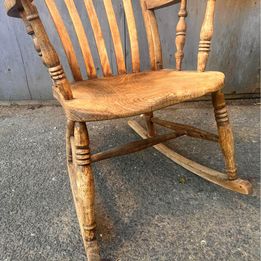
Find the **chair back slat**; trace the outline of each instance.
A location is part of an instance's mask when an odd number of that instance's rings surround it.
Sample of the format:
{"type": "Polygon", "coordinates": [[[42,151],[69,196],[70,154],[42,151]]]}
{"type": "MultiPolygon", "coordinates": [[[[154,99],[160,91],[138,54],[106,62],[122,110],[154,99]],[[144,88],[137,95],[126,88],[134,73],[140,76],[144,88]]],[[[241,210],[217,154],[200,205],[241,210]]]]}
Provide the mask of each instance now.
{"type": "Polygon", "coordinates": [[[70,16],[77,36],[83,56],[84,61],[86,68],[87,74],[89,78],[96,78],[97,74],[96,75],[96,70],[92,55],[87,37],[80,17],[74,2],[74,0],[64,0],[66,6],[68,10],[70,16]]]}
{"type": "MultiPolygon", "coordinates": [[[[140,12],[139,7],[135,4],[140,3],[148,47],[148,55],[151,70],[158,70],[163,68],[162,51],[160,38],[157,21],[155,13],[157,9],[173,4],[181,3],[178,14],[179,18],[176,28],[176,51],[175,55],[176,63],[176,69],[181,71],[184,54],[184,49],[186,38],[187,25],[185,19],[187,15],[187,0],[135,0],[137,3],[132,0],[100,0],[106,16],[105,20],[98,15],[97,8],[102,6],[92,0],[85,0],[81,1],[71,0],[45,0],[48,9],[61,40],[70,67],[75,81],[79,81],[83,79],[76,53],[76,48],[72,39],[69,33],[70,29],[66,20],[68,15],[60,10],[63,6],[58,5],[58,1],[64,3],[68,11],[69,19],[72,23],[82,53],[82,57],[87,71],[88,78],[96,78],[97,74],[94,59],[96,54],[95,50],[90,48],[87,29],[83,23],[78,4],[82,3],[85,12],[88,16],[91,29],[94,40],[100,60],[103,76],[108,76],[112,75],[112,67],[108,51],[110,46],[106,46],[104,35],[111,36],[111,40],[117,67],[116,73],[123,74],[127,73],[126,62],[128,40],[124,31],[123,35],[120,34],[120,25],[124,25],[128,30],[127,34],[129,38],[132,67],[132,72],[140,72],[140,55],[143,56],[139,49],[139,40],[143,41],[143,39],[138,39],[138,29],[135,18],[140,12]],[[119,15],[124,14],[122,24],[118,23],[116,10],[119,10],[119,15]],[[100,24],[105,21],[109,32],[103,32],[100,24]],[[134,3],[136,7],[134,12],[134,3]]],[[[64,97],[71,98],[71,94],[67,90],[67,79],[64,73],[57,54],[53,48],[45,31],[32,0],[5,0],[5,6],[10,16],[19,17],[23,19],[27,28],[28,33],[32,36],[35,47],[47,67],[56,85],[59,80],[64,78],[64,97]]],[[[214,13],[216,0],[206,0],[207,3],[205,15],[201,30],[198,54],[198,64],[197,69],[202,72],[206,69],[214,28],[214,13]]]]}
{"type": "Polygon", "coordinates": [[[132,63],[132,71],[135,72],[139,72],[140,70],[140,59],[139,50],[138,35],[137,30],[134,13],[132,4],[132,0],[123,0],[123,4],[125,13],[128,30],[129,34],[130,42],[131,53],[132,63]]]}
{"type": "Polygon", "coordinates": [[[145,28],[146,30],[147,38],[149,49],[149,55],[150,59],[151,69],[154,70],[160,69],[162,65],[162,58],[161,45],[159,37],[158,28],[156,21],[155,15],[153,11],[148,9],[147,6],[146,0],[140,0],[144,21],[145,28]]]}
{"type": "Polygon", "coordinates": [[[113,44],[115,54],[116,58],[117,68],[119,74],[123,74],[126,73],[126,69],[124,55],[119,29],[116,18],[115,13],[113,7],[112,1],[110,0],[104,0],[104,5],[108,21],[111,33],[113,44]]]}
{"type": "Polygon", "coordinates": [[[184,56],[184,49],[186,38],[187,25],[185,19],[185,18],[187,15],[187,0],[181,0],[180,9],[178,14],[179,18],[179,20],[176,29],[176,51],[175,55],[176,63],[176,69],[179,71],[181,71],[182,67],[182,63],[184,56]]]}
{"type": "Polygon", "coordinates": [[[84,0],[84,1],[89,18],[94,35],[98,52],[100,58],[102,70],[104,76],[108,76],[112,75],[112,72],[108,56],[104,39],[100,24],[93,4],[93,0],[84,0]]]}
{"type": "Polygon", "coordinates": [[[57,7],[55,1],[51,0],[45,0],[45,2],[52,18],[60,38],[66,55],[68,60],[69,65],[71,69],[73,77],[75,81],[79,81],[82,80],[82,77],[80,69],[78,62],[73,45],[67,30],[64,24],[63,20],[57,7]]]}

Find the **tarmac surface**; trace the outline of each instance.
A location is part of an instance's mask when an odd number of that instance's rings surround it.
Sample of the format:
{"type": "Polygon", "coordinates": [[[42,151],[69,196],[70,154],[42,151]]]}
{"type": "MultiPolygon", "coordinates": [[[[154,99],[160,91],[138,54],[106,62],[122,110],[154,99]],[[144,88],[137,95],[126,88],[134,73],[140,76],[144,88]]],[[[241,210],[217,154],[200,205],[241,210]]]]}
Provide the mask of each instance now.
{"type": "MultiPolygon", "coordinates": [[[[255,100],[229,102],[229,112],[235,136],[236,153],[239,175],[251,181],[256,189],[252,196],[245,196],[224,189],[208,182],[178,166],[152,148],[133,154],[96,163],[93,168],[96,186],[96,203],[97,233],[101,248],[102,257],[115,261],[173,261],[213,261],[260,261],[260,104],[255,100]]],[[[61,106],[33,106],[22,106],[0,107],[0,261],[78,261],[85,260],[85,256],[67,175],[65,152],[65,119],[61,106]]],[[[95,152],[137,139],[137,135],[128,127],[126,119],[88,124],[92,151],[95,152]]],[[[186,123],[215,132],[216,127],[210,102],[195,102],[169,108],[155,114],[161,118],[186,123]]],[[[223,159],[217,144],[210,142],[183,137],[167,143],[171,148],[191,159],[219,170],[224,171],[223,159]]]]}

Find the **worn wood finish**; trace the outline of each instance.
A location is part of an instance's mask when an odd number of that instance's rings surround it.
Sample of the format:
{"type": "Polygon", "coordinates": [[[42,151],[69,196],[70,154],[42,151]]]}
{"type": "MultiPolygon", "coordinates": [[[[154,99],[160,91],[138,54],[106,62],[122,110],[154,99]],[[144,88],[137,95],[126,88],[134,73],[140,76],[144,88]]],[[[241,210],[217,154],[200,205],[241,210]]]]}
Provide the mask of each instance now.
{"type": "Polygon", "coordinates": [[[162,55],[161,44],[159,35],[157,22],[156,20],[155,13],[151,10],[147,9],[147,5],[145,0],[140,0],[144,21],[148,43],[149,49],[149,53],[151,68],[153,70],[157,70],[162,68],[162,55]]]}
{"type": "MultiPolygon", "coordinates": [[[[224,94],[230,94],[234,97],[249,97],[259,93],[259,46],[260,39],[255,32],[259,30],[259,7],[257,1],[227,0],[225,6],[221,1],[217,1],[216,7],[215,30],[215,41],[212,41],[211,54],[209,58],[208,65],[211,70],[219,70],[226,73],[226,78],[224,90],[224,94]],[[231,66],[230,60],[238,66],[231,66]],[[233,48],[226,48],[234,43],[233,48]]],[[[24,28],[19,22],[6,16],[3,7],[0,11],[1,18],[0,33],[1,62],[0,67],[0,100],[25,100],[29,99],[40,100],[52,99],[50,80],[45,69],[36,55],[32,55],[30,39],[24,36],[24,28]],[[19,83],[15,80],[19,77],[19,83]]],[[[172,54],[176,52],[175,44],[173,44],[176,34],[175,28],[178,21],[177,14],[181,5],[178,3],[155,11],[157,17],[162,43],[164,68],[175,68],[175,61],[172,54]]],[[[197,60],[195,50],[199,37],[198,31],[202,23],[206,1],[197,0],[189,1],[187,7],[190,18],[186,19],[188,28],[186,38],[185,57],[183,61],[183,69],[193,70],[197,60]]],[[[50,17],[44,1],[35,1],[51,41],[58,53],[68,79],[71,80],[70,69],[67,64],[67,60],[61,43],[58,39],[56,30],[50,17]]],[[[114,48],[110,41],[111,36],[103,6],[103,0],[94,2],[104,35],[107,49],[114,71],[117,75],[114,48]]],[[[85,69],[77,39],[63,0],[54,0],[61,14],[74,46],[82,72],[83,77],[86,78],[85,69]]],[[[134,0],[137,26],[141,52],[141,69],[149,69],[148,50],[146,44],[147,38],[142,25],[143,21],[139,8],[138,0],[134,0]]],[[[120,30],[124,56],[129,56],[129,47],[125,42],[124,32],[127,25],[124,21],[124,11],[121,4],[121,0],[117,1],[113,0],[113,6],[120,30]]],[[[88,34],[92,34],[89,22],[85,19],[84,24],[85,30],[88,34]]],[[[93,51],[93,56],[96,66],[100,67],[98,53],[93,51]]],[[[95,49],[94,39],[90,37],[89,42],[91,49],[95,49]]],[[[81,14],[85,13],[83,1],[77,5],[83,7],[81,14]]]]}
{"type": "Polygon", "coordinates": [[[228,177],[231,181],[237,179],[237,170],[235,161],[234,142],[233,134],[229,121],[228,114],[225,102],[224,95],[224,94],[219,91],[213,93],[212,96],[213,105],[215,110],[215,116],[217,124],[219,135],[219,141],[222,151],[224,155],[226,164],[228,177]]]}
{"type": "Polygon", "coordinates": [[[68,32],[65,26],[62,18],[54,0],[45,0],[45,2],[47,6],[52,18],[60,38],[63,45],[64,50],[66,54],[67,58],[69,64],[75,81],[79,81],[83,79],[81,73],[79,65],[73,45],[68,32]]]}
{"type": "Polygon", "coordinates": [[[203,23],[200,34],[199,50],[198,55],[198,67],[197,65],[198,71],[204,72],[205,70],[207,65],[211,44],[211,42],[214,30],[214,17],[216,0],[208,0],[207,3],[206,11],[203,23]]]}
{"type": "Polygon", "coordinates": [[[222,88],[224,81],[224,74],[217,72],[208,72],[204,73],[167,70],[154,71],[138,73],[106,78],[83,81],[72,84],[72,91],[75,98],[67,102],[59,98],[58,93],[55,94],[62,104],[64,108],[68,118],[74,121],[92,121],[112,119],[137,115],[151,112],[183,101],[202,96],[208,93],[211,93],[222,88]]]}
{"type": "Polygon", "coordinates": [[[98,153],[91,156],[91,162],[95,162],[111,158],[125,155],[137,152],[148,148],[162,142],[177,138],[178,137],[182,136],[186,132],[173,132],[175,133],[171,133],[157,136],[143,140],[136,141],[111,149],[110,150],[98,153]]]}
{"type": "Polygon", "coordinates": [[[186,37],[187,25],[185,19],[187,15],[187,0],[181,0],[181,2],[180,9],[178,14],[179,18],[179,21],[176,28],[176,46],[177,50],[175,54],[176,62],[176,68],[179,72],[182,68],[182,63],[184,56],[184,49],[186,37]]]}
{"type": "MultiPolygon", "coordinates": [[[[222,187],[242,194],[249,195],[252,193],[252,186],[250,182],[246,180],[239,179],[233,180],[229,180],[226,174],[217,171],[204,166],[186,158],[175,152],[163,144],[158,144],[153,147],[170,159],[184,168],[201,177],[213,183],[222,187]]],[[[137,122],[133,121],[129,121],[129,126],[138,134],[145,139],[147,138],[147,133],[145,129],[140,126],[137,122]]]]}
{"type": "Polygon", "coordinates": [[[123,48],[121,43],[121,39],[119,29],[116,18],[112,3],[112,0],[105,0],[104,3],[105,8],[109,24],[115,53],[117,65],[117,69],[119,74],[123,74],[126,73],[125,59],[124,58],[123,48]]]}
{"type": "Polygon", "coordinates": [[[77,188],[77,195],[79,200],[77,206],[80,210],[79,211],[80,215],[82,215],[79,220],[81,228],[83,232],[83,239],[85,246],[88,260],[93,261],[100,260],[99,249],[96,240],[95,233],[96,225],[95,221],[94,204],[94,181],[92,173],[91,164],[90,166],[91,161],[89,145],[89,139],[86,124],[77,122],[76,121],[74,129],[75,161],[76,174],[77,178],[76,182],[77,188]]]}
{"type": "Polygon", "coordinates": [[[176,123],[160,119],[155,117],[151,119],[151,122],[170,129],[174,130],[178,132],[184,132],[184,135],[192,137],[206,140],[216,142],[220,141],[218,135],[210,133],[206,131],[187,125],[183,124],[176,123]]]}
{"type": "Polygon", "coordinates": [[[27,33],[32,36],[35,48],[48,70],[53,82],[53,91],[54,95],[63,107],[67,117],[66,146],[68,169],[72,191],[87,257],[89,261],[100,261],[99,247],[95,236],[94,191],[94,182],[91,164],[98,161],[139,151],[152,146],[181,166],[209,181],[228,189],[244,194],[250,194],[252,189],[251,184],[237,177],[232,130],[230,126],[224,96],[221,91],[224,84],[224,74],[220,72],[205,72],[213,33],[215,0],[208,0],[200,37],[197,71],[181,71],[183,58],[186,32],[187,1],[150,0],[140,0],[149,49],[150,71],[140,72],[140,51],[135,14],[131,0],[122,0],[129,35],[133,73],[127,74],[122,45],[117,21],[111,0],[104,0],[104,8],[106,13],[117,65],[118,76],[112,76],[112,70],[102,30],[101,21],[97,14],[93,0],[83,0],[89,18],[103,73],[104,78],[98,78],[92,53],[82,20],[74,0],[64,0],[80,46],[89,80],[82,80],[82,76],[73,44],[62,17],[54,1],[45,0],[50,13],[63,45],[75,82],[69,83],[66,77],[58,56],[50,42],[36,8],[31,0],[4,0],[9,15],[20,18],[24,21],[27,33]],[[89,139],[86,122],[113,119],[133,116],[143,114],[147,127],[147,132],[135,122],[130,120],[129,124],[144,140],[135,141],[106,151],[91,155],[89,145],[89,139]],[[205,95],[211,93],[218,129],[219,136],[188,125],[180,124],[158,119],[153,116],[153,112],[168,106],[205,95]],[[215,171],[183,157],[161,143],[184,135],[211,141],[219,142],[226,162],[227,174],[215,171]],[[180,2],[180,6],[176,37],[176,70],[168,69],[162,69],[162,51],[158,26],[154,9],[180,2]],[[155,124],[174,130],[174,132],[168,134],[157,136],[154,126],[155,124]]]}
{"type": "Polygon", "coordinates": [[[99,21],[92,0],[84,0],[84,1],[88,15],[90,19],[90,21],[93,31],[97,47],[101,63],[102,69],[104,76],[108,76],[112,75],[112,72],[107,52],[103,35],[99,21]]]}
{"type": "Polygon", "coordinates": [[[21,0],[22,8],[24,8],[20,10],[20,15],[23,19],[27,28],[27,32],[33,36],[35,47],[39,54],[42,58],[44,64],[48,69],[50,75],[54,83],[55,88],[59,91],[62,97],[66,100],[72,99],[72,94],[69,83],[66,77],[58,56],[51,43],[50,42],[44,27],[39,17],[38,11],[37,11],[36,7],[32,4],[30,0],[21,0]]]}
{"type": "Polygon", "coordinates": [[[143,114],[143,116],[145,120],[147,128],[147,133],[148,137],[152,137],[156,135],[156,131],[154,125],[152,121],[153,116],[153,112],[148,112],[150,113],[143,114]]]}
{"type": "Polygon", "coordinates": [[[88,40],[80,17],[77,9],[75,5],[74,0],[64,0],[65,3],[71,18],[73,24],[75,29],[76,34],[78,38],[82,53],[87,72],[89,78],[96,78],[97,75],[95,66],[91,52],[88,40]]]}
{"type": "Polygon", "coordinates": [[[124,9],[126,17],[127,25],[129,34],[130,42],[131,53],[132,63],[132,70],[134,73],[140,71],[140,58],[139,49],[138,36],[137,31],[135,18],[133,9],[132,2],[131,0],[123,0],[124,9]]]}

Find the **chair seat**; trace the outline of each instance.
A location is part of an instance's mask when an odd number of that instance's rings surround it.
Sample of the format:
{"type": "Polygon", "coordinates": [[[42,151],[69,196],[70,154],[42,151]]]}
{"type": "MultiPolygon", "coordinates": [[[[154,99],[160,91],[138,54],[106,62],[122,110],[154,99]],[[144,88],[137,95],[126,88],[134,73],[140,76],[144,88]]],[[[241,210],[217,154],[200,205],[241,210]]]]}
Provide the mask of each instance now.
{"type": "Polygon", "coordinates": [[[62,102],[66,113],[69,118],[76,121],[92,121],[112,119],[132,116],[154,111],[177,103],[199,97],[221,89],[224,84],[224,74],[220,72],[208,72],[178,71],[167,69],[168,70],[153,71],[122,75],[76,82],[71,85],[74,99],[62,102]]]}

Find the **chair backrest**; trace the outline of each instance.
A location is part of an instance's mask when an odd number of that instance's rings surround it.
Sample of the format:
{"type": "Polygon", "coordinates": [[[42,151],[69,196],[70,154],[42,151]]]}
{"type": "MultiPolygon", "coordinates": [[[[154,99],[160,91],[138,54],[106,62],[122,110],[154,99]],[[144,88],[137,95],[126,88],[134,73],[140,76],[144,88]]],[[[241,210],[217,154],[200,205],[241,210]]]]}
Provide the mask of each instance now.
{"type": "MultiPolygon", "coordinates": [[[[55,83],[60,86],[62,95],[67,99],[71,98],[70,88],[57,55],[49,40],[32,0],[5,0],[5,5],[10,16],[19,17],[23,19],[26,25],[28,34],[32,35],[36,49],[42,58],[44,63],[49,69],[50,74],[55,83]]],[[[75,80],[83,80],[78,60],[77,59],[74,46],[68,32],[63,16],[57,5],[57,1],[63,1],[68,11],[69,15],[79,42],[88,78],[97,78],[96,68],[87,35],[75,0],[44,0],[47,6],[61,40],[73,76],[75,80]]],[[[187,28],[185,19],[187,15],[187,0],[135,0],[140,2],[146,33],[149,50],[149,59],[152,70],[157,70],[162,68],[162,54],[161,45],[157,22],[154,10],[172,4],[180,3],[179,20],[176,29],[176,46],[177,50],[175,55],[176,61],[176,69],[181,71],[184,54],[184,49],[187,28]]],[[[94,0],[82,0],[85,9],[91,25],[99,57],[103,75],[108,76],[112,75],[112,70],[107,51],[100,22],[95,7],[94,0]]],[[[112,0],[103,0],[103,3],[110,31],[117,67],[118,74],[122,74],[126,73],[126,64],[124,50],[112,0]]],[[[140,57],[139,42],[133,4],[133,0],[116,0],[121,2],[123,6],[127,25],[130,44],[130,49],[132,65],[132,72],[140,72],[140,57]]],[[[207,62],[211,39],[213,34],[214,10],[216,0],[207,0],[207,6],[204,21],[201,31],[198,58],[198,71],[204,71],[207,62]]]]}

